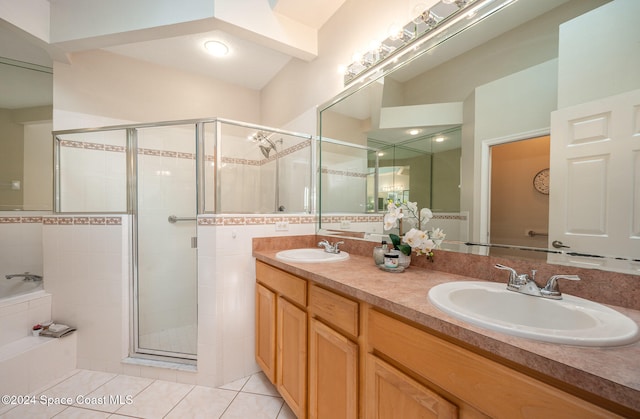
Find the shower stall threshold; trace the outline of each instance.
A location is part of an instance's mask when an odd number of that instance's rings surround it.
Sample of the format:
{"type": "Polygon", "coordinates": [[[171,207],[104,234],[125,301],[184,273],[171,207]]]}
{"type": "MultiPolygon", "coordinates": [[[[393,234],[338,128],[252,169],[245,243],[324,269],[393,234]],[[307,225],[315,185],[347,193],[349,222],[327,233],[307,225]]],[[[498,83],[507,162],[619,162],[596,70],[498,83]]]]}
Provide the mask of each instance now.
{"type": "Polygon", "coordinates": [[[194,360],[174,358],[168,360],[169,357],[139,354],[135,354],[126,358],[121,361],[123,364],[141,366],[189,372],[197,373],[197,362],[194,360]]]}

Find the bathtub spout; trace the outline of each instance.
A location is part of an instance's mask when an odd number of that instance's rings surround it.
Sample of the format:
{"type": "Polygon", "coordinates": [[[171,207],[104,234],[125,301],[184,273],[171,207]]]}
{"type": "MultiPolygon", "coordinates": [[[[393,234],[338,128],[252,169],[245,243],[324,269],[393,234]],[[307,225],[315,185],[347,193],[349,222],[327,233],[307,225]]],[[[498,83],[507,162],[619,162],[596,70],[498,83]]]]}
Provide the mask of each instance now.
{"type": "Polygon", "coordinates": [[[22,277],[24,281],[42,281],[43,277],[39,275],[31,274],[28,272],[26,272],[22,274],[9,274],[4,277],[7,279],[19,278],[22,277]]]}

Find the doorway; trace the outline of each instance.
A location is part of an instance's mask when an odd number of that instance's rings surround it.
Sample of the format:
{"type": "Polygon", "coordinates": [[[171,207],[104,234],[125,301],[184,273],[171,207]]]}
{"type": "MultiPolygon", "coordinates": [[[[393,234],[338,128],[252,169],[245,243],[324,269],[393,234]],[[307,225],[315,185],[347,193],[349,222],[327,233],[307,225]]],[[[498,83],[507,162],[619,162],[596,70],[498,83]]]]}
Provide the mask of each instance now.
{"type": "MultiPolygon", "coordinates": [[[[489,242],[493,244],[539,248],[548,248],[549,202],[548,177],[550,149],[550,139],[549,135],[494,145],[490,149],[491,174],[490,179],[490,205],[489,242]]],[[[523,252],[517,249],[494,247],[490,250],[492,256],[513,256],[524,257],[523,252]]],[[[547,255],[543,252],[527,252],[525,257],[545,260],[547,255]]]]}

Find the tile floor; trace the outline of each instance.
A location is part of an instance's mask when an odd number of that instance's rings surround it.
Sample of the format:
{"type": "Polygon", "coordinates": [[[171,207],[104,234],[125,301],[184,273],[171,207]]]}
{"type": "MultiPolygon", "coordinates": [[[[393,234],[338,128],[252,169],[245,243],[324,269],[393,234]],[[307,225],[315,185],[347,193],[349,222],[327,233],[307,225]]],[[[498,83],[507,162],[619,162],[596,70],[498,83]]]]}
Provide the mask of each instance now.
{"type": "Polygon", "coordinates": [[[188,418],[257,419],[295,419],[294,415],[269,381],[261,372],[218,388],[212,388],[137,377],[85,370],[76,370],[70,375],[35,392],[25,405],[14,405],[0,404],[0,418],[54,418],[58,419],[67,418],[151,418],[184,419],[188,418]]]}

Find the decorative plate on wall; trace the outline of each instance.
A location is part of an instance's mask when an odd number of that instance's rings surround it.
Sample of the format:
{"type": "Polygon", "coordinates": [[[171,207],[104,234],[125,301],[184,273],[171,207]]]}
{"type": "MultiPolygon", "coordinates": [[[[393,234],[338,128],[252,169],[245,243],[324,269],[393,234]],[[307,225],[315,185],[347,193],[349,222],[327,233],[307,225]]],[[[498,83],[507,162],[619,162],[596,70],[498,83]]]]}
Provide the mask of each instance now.
{"type": "Polygon", "coordinates": [[[549,177],[550,175],[549,168],[545,168],[536,174],[533,179],[533,185],[536,190],[540,193],[547,195],[549,194],[549,177]]]}

